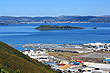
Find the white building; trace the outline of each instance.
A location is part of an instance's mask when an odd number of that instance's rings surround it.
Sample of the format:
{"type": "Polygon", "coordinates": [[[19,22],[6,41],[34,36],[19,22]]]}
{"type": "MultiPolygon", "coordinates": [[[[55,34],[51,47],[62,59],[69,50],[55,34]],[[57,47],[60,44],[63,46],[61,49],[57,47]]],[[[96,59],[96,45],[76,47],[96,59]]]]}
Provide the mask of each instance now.
{"type": "Polygon", "coordinates": [[[44,51],[37,50],[39,51],[35,50],[37,51],[31,50],[29,51],[25,51],[21,52],[24,53],[24,54],[29,56],[31,58],[36,59],[41,62],[44,61],[48,62],[49,60],[49,55],[44,51]]]}

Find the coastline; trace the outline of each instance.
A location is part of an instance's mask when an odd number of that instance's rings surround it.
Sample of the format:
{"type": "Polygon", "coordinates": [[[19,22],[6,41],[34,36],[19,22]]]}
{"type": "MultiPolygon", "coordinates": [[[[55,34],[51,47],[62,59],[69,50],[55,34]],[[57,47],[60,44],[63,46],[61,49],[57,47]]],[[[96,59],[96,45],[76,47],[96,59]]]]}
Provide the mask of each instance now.
{"type": "MultiPolygon", "coordinates": [[[[49,23],[41,22],[24,22],[22,23],[17,23],[20,24],[69,24],[67,23],[61,22],[57,23],[53,23],[47,22],[49,23]]],[[[93,22],[70,22],[70,24],[74,24],[83,23],[87,24],[85,23],[95,23],[93,22]]],[[[97,23],[101,23],[99,24],[104,23],[106,22],[104,22],[95,22],[97,23]]],[[[109,21],[108,23],[110,23],[109,21]]],[[[106,23],[107,25],[107,22],[106,23]]]]}

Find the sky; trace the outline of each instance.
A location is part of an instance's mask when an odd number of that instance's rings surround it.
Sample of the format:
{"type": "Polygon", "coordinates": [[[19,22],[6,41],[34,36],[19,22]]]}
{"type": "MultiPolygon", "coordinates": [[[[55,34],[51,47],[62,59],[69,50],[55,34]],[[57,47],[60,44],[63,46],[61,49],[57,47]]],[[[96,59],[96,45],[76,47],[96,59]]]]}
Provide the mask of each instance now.
{"type": "Polygon", "coordinates": [[[86,16],[91,15],[97,16],[106,15],[110,15],[110,0],[0,0],[0,16],[29,16],[33,17],[38,16],[53,16],[68,15],[68,16],[73,15],[71,16],[76,15],[86,16]]]}

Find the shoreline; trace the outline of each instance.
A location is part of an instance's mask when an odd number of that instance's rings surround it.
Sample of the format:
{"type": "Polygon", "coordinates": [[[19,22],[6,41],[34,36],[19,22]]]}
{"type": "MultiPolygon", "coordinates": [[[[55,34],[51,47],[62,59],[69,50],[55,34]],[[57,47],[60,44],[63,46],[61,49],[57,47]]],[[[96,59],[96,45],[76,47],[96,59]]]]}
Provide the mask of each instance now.
{"type": "MultiPolygon", "coordinates": [[[[17,24],[79,24],[80,23],[80,24],[83,24],[83,22],[81,23],[80,22],[77,22],[77,23],[16,23],[16,24],[7,24],[7,27],[8,25],[17,25],[17,24]]],[[[93,22],[88,22],[89,23],[97,24],[93,22]]],[[[110,22],[104,24],[110,24],[110,22]]],[[[98,22],[97,23],[103,24],[102,23],[98,22]]],[[[3,25],[0,25],[0,26],[3,26],[3,25]]],[[[85,24],[87,24],[86,22],[85,24]]],[[[104,22],[103,22],[104,23],[104,22]]]]}

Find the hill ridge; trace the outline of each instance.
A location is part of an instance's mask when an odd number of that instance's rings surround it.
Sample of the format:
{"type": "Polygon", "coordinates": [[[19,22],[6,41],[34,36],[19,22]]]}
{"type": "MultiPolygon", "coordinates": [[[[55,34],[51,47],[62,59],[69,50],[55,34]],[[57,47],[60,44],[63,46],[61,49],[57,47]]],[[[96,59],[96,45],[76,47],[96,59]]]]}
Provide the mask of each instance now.
{"type": "Polygon", "coordinates": [[[2,71],[6,73],[6,72],[11,73],[55,73],[51,68],[45,65],[40,62],[39,62],[36,60],[32,59],[27,56],[16,50],[10,46],[2,42],[0,42],[0,71],[2,71]]]}

